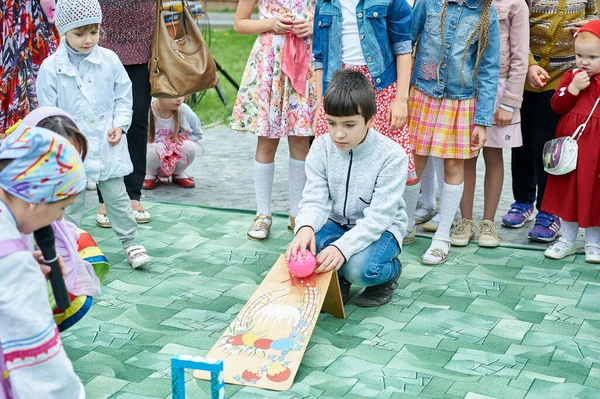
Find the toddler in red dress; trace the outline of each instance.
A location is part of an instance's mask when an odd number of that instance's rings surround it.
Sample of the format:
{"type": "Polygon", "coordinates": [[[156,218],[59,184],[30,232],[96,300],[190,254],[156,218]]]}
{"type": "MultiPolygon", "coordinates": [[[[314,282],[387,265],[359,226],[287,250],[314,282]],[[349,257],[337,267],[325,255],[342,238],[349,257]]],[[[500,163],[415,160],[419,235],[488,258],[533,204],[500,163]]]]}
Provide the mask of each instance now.
{"type": "MultiPolygon", "coordinates": [[[[563,221],[561,229],[561,238],[544,253],[547,258],[561,259],[576,252],[575,243],[579,227],[585,228],[585,261],[589,263],[600,263],[600,188],[600,107],[595,109],[578,143],[579,151],[576,170],[567,174],[558,176],[549,175],[542,206],[543,211],[560,216],[563,221]]],[[[565,73],[551,101],[552,108],[562,116],[556,129],[556,137],[571,136],[580,124],[585,122],[592,110],[600,94],[600,21],[596,20],[588,23],[578,31],[575,37],[576,69],[565,73]]]]}

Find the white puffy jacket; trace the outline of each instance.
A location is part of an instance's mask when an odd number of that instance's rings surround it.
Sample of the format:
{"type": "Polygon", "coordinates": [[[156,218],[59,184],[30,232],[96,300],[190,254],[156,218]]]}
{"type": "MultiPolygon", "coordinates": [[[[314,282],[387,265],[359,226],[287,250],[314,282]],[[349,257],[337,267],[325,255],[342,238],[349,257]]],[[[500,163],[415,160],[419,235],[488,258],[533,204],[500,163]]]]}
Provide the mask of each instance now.
{"type": "Polygon", "coordinates": [[[75,119],[80,130],[88,139],[88,153],[84,164],[87,177],[93,181],[104,181],[112,178],[125,176],[131,173],[133,169],[128,150],[126,134],[132,119],[132,85],[127,73],[116,54],[110,50],[97,46],[92,51],[80,64],[79,73],[69,60],[65,40],[63,40],[55,53],[45,59],[40,68],[36,85],[39,106],[56,106],[71,114],[75,119]],[[107,143],[108,131],[114,127],[119,127],[124,131],[121,140],[114,148],[107,143]]]}

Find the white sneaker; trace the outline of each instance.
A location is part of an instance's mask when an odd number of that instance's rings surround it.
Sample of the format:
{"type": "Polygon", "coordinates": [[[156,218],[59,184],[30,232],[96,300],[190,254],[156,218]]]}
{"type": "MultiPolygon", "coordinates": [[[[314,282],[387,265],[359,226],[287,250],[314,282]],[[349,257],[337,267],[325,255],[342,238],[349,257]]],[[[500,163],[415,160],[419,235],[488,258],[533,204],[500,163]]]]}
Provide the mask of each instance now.
{"type": "Polygon", "coordinates": [[[557,242],[548,248],[543,254],[548,258],[558,260],[562,259],[568,256],[576,253],[576,243],[569,241],[563,237],[560,237],[557,242]]]}
{"type": "Polygon", "coordinates": [[[599,244],[591,243],[586,243],[585,246],[585,262],[595,264],[600,264],[600,246],[599,244]]]}
{"type": "Polygon", "coordinates": [[[146,265],[151,262],[152,258],[146,254],[146,249],[141,245],[134,245],[126,248],[126,257],[128,261],[134,270],[142,266],[146,265]]]}

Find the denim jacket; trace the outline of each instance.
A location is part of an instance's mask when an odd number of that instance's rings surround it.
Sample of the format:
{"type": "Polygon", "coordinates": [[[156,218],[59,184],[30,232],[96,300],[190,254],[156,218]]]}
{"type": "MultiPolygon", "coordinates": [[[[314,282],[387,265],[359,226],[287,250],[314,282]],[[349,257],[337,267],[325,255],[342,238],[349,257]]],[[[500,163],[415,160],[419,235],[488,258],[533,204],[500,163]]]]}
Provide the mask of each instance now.
{"type": "Polygon", "coordinates": [[[412,29],[411,36],[414,43],[418,40],[415,63],[411,80],[411,85],[428,96],[456,100],[470,99],[476,97],[476,111],[473,123],[484,126],[492,126],[500,67],[500,32],[497,11],[492,4],[489,15],[489,39],[487,48],[481,58],[477,78],[473,75],[477,54],[478,41],[474,39],[467,49],[467,42],[479,20],[483,0],[447,0],[448,4],[444,22],[444,44],[442,40],[440,18],[444,3],[438,0],[418,0],[413,11],[412,29]],[[465,51],[467,55],[463,62],[465,51]]]}
{"type": "MultiPolygon", "coordinates": [[[[412,45],[410,36],[411,20],[411,8],[405,0],[360,0],[356,9],[356,13],[361,46],[368,69],[378,90],[383,89],[397,80],[396,56],[411,53],[412,45]]],[[[314,20],[313,51],[315,59],[315,69],[323,69],[323,94],[334,72],[342,67],[342,13],[340,0],[317,0],[314,20]]]]}

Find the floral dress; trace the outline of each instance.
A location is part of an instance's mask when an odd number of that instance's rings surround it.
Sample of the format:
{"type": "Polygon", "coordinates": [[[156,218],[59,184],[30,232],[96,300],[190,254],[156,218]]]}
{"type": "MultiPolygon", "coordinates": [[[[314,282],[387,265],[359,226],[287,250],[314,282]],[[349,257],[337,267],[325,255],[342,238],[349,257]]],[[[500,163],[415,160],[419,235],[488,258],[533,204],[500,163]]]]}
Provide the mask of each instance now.
{"type": "MultiPolygon", "coordinates": [[[[234,108],[230,127],[235,131],[250,132],[263,137],[276,138],[291,136],[313,136],[312,123],[317,104],[315,86],[314,62],[311,49],[311,38],[306,38],[305,43],[310,54],[311,61],[309,67],[306,92],[305,96],[298,94],[293,88],[290,80],[282,70],[283,52],[286,36],[272,32],[266,32],[259,35],[250,54],[242,80],[234,108]]],[[[259,19],[268,19],[287,14],[296,20],[313,20],[315,0],[258,0],[259,19]]]]}
{"type": "Polygon", "coordinates": [[[0,0],[0,33],[0,70],[1,79],[0,86],[0,138],[7,129],[37,106],[35,82],[39,68],[43,60],[57,49],[59,41],[59,35],[54,25],[49,23],[47,17],[42,10],[39,0],[0,0]]]}

